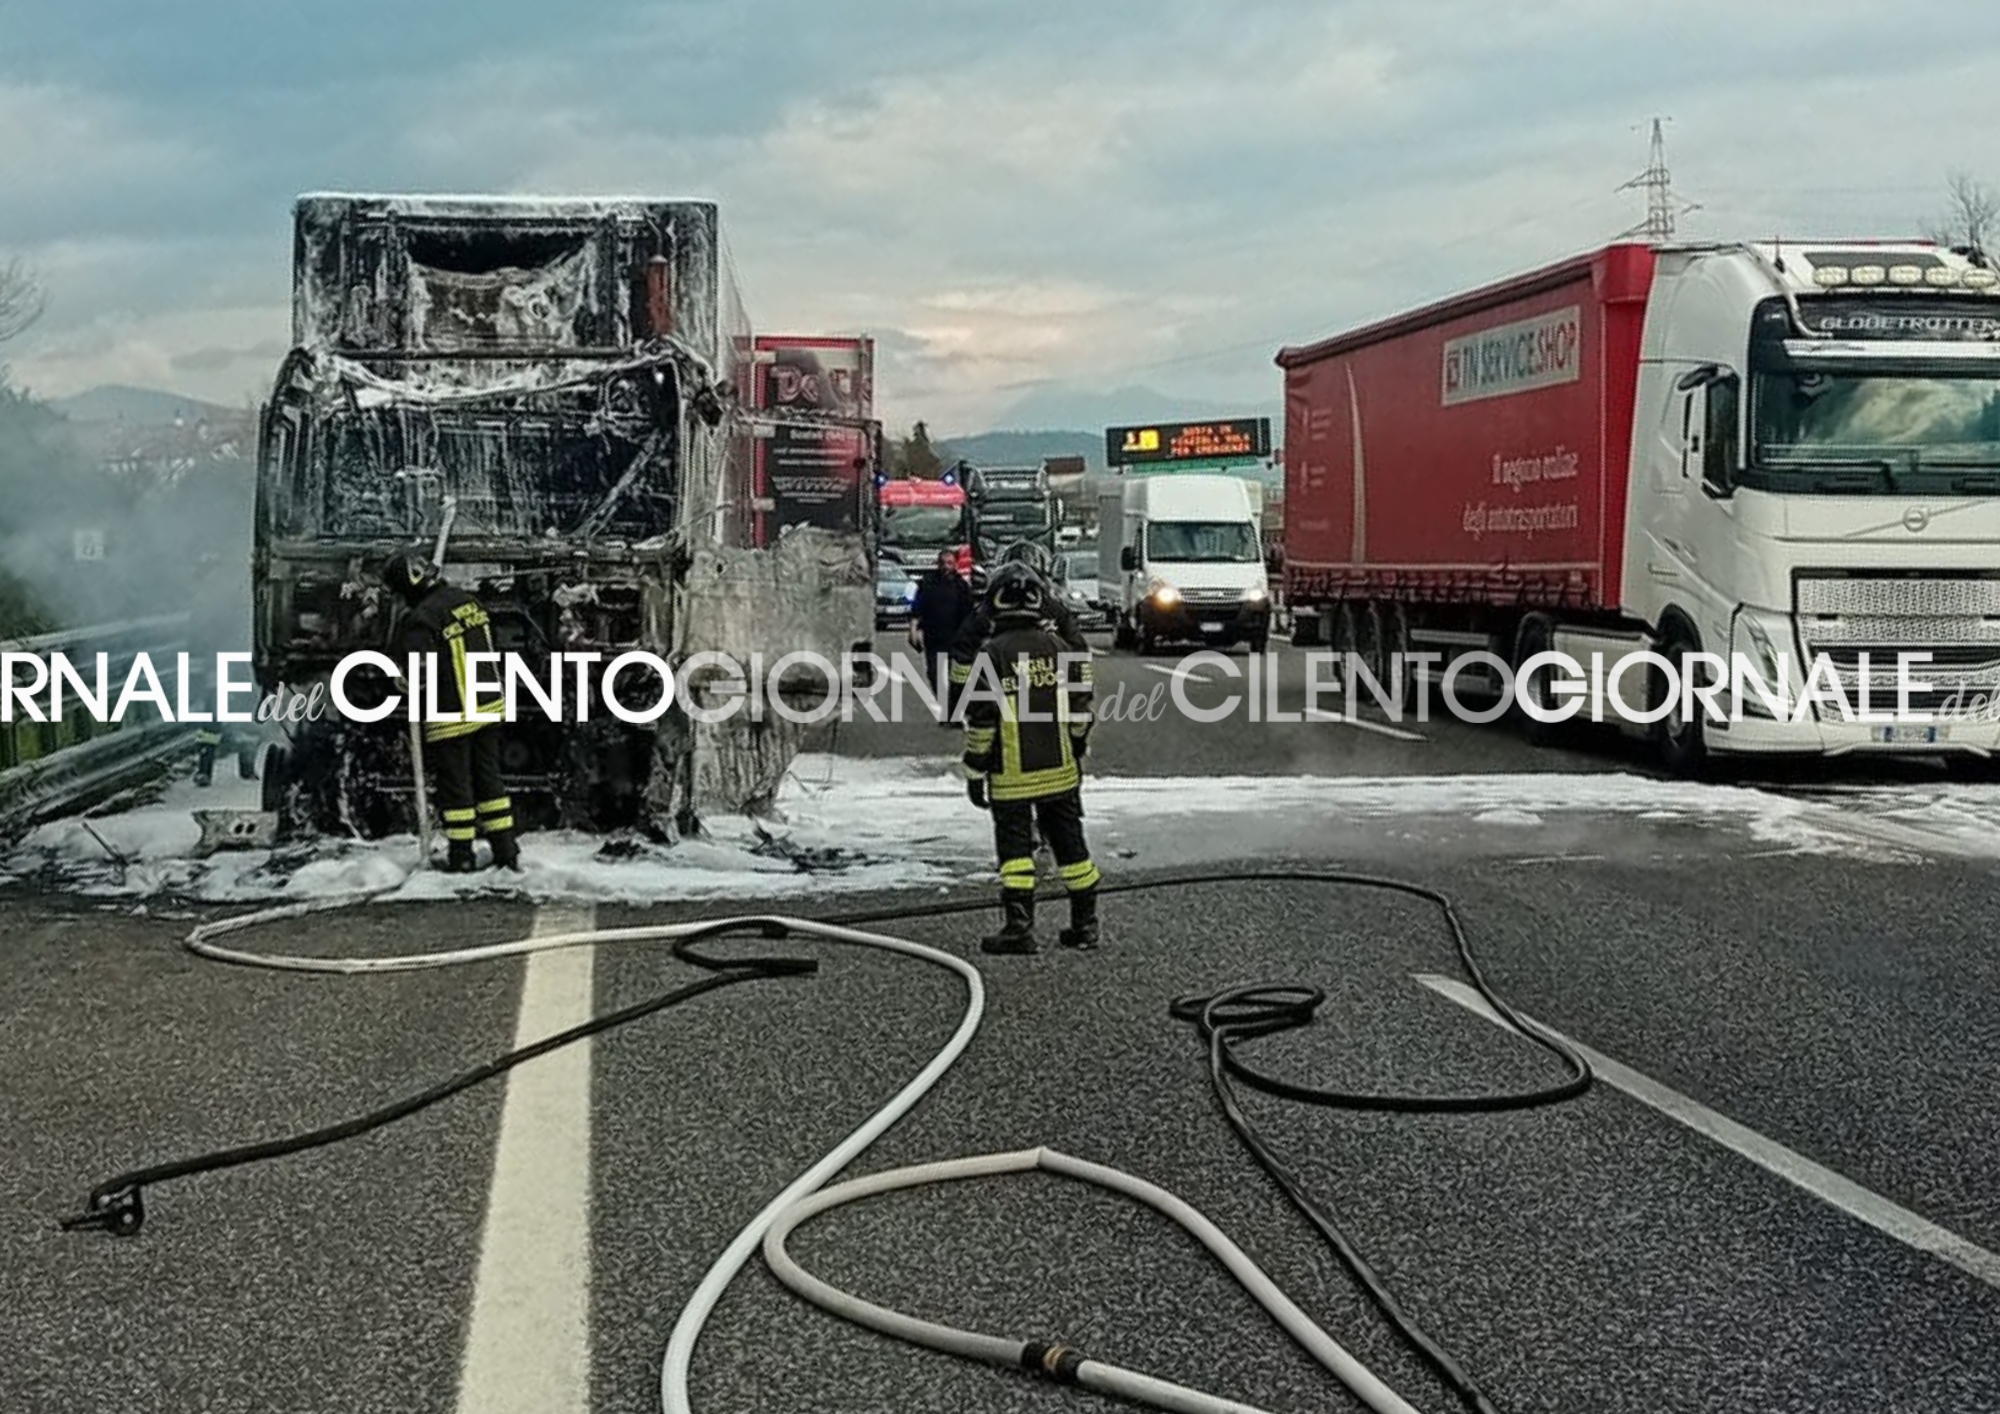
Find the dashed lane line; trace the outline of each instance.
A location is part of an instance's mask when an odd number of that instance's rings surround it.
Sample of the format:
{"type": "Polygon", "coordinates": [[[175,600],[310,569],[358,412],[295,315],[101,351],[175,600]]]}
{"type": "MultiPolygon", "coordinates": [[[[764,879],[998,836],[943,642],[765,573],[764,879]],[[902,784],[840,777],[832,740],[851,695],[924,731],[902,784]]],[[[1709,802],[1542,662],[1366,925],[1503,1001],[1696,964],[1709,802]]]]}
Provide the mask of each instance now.
{"type": "MultiPolygon", "coordinates": [[[[1781,1144],[1624,1065],[1569,1038],[1562,1037],[1582,1055],[1600,1079],[1668,1117],[1730,1149],[1760,1167],[1894,1239],[1944,1261],[1994,1288],[2000,1288],[2000,1256],[1865,1188],[1781,1144]]],[[[1416,981],[1497,1025],[1505,1024],[1474,988],[1455,980],[1431,974],[1417,974],[1416,981]]],[[[1524,1018],[1553,1036],[1562,1034],[1531,1018],[1524,1018]]]]}
{"type": "Polygon", "coordinates": [[[1307,720],[1343,724],[1374,732],[1398,740],[1412,742],[1424,742],[1429,739],[1422,734],[1386,724],[1373,722],[1354,715],[1332,712],[1317,708],[1305,708],[1304,715],[1307,720]]]}

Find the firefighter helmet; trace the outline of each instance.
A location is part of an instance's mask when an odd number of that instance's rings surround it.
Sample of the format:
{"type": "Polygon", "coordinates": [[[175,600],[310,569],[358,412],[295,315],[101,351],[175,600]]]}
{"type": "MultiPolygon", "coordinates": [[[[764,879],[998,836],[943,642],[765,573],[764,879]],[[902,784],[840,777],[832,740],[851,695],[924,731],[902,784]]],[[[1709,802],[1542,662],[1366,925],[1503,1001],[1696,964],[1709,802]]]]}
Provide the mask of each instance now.
{"type": "Polygon", "coordinates": [[[1009,561],[996,566],[986,587],[986,601],[990,615],[997,622],[1004,619],[1041,619],[1050,611],[1050,593],[1046,579],[1031,566],[1021,561],[1009,561]]]}
{"type": "Polygon", "coordinates": [[[394,554],[384,564],[381,575],[386,584],[402,598],[412,603],[418,602],[442,582],[442,575],[434,564],[419,550],[404,550],[394,554]]]}
{"type": "Polygon", "coordinates": [[[1047,548],[1038,542],[1024,539],[1012,542],[1005,549],[1001,557],[1001,564],[1024,564],[1045,581],[1052,579],[1055,573],[1054,557],[1047,548]]]}

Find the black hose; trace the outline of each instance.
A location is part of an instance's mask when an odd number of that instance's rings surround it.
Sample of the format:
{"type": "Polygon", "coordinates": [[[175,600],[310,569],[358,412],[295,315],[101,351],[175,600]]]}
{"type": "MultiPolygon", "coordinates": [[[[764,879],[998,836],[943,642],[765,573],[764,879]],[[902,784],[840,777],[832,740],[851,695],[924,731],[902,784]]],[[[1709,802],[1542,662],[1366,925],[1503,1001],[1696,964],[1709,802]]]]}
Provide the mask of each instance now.
{"type": "Polygon", "coordinates": [[[1184,997],[1171,1004],[1170,1015],[1193,1024],[1208,1043],[1210,1082],[1224,1114],[1241,1141],[1302,1214],[1316,1227],[1389,1323],[1475,1414],[1498,1414],[1494,1405],[1470,1374],[1403,1310],[1381,1279],[1333,1219],[1311,1196],[1281,1154],[1258,1134],[1238,1102],[1230,1075],[1275,1096],[1326,1107],[1391,1113],[1486,1113],[1559,1103],[1582,1095],[1594,1081],[1588,1063],[1571,1045],[1518,1016],[1490,987],[1474,959],[1466,933],[1449,898],[1437,891],[1403,881],[1356,874],[1272,875],[1395,892],[1432,902],[1441,910],[1455,943],[1460,965],[1487,1003],[1509,1028],[1555,1055],[1572,1074],[1564,1082],[1531,1090],[1463,1096],[1404,1096],[1345,1092],[1307,1087],[1274,1077],[1241,1061],[1234,1044],[1309,1025],[1326,996],[1317,988],[1278,984],[1237,986],[1207,997],[1184,997]]]}
{"type": "MultiPolygon", "coordinates": [[[[1279,1097],[1327,1107],[1391,1113],[1484,1113],[1548,1105],[1581,1096],[1594,1081],[1588,1063],[1571,1045],[1520,1016],[1486,983],[1454,906],[1442,892],[1393,878],[1338,871],[1255,870],[1209,873],[1099,885],[1099,895],[1151,892],[1217,884],[1269,883],[1363,888],[1403,894],[1438,906],[1452,936],[1460,966],[1487,1003],[1509,1028],[1555,1055],[1571,1073],[1567,1080],[1538,1089],[1465,1096],[1404,1096],[1322,1090],[1295,1084],[1250,1067],[1235,1054],[1234,1043],[1308,1025],[1325,998],[1318,988],[1286,984],[1245,984],[1205,997],[1183,997],[1170,1004],[1170,1015],[1193,1024],[1208,1043],[1211,1086],[1229,1123],[1256,1160],[1322,1235],[1388,1321],[1475,1414],[1497,1414],[1495,1407],[1469,1374],[1407,1314],[1332,1218],[1316,1204],[1282,1156],[1258,1135],[1237,1101],[1229,1076],[1279,1097]]],[[[713,960],[692,952],[691,945],[702,939],[755,930],[768,939],[787,936],[783,921],[769,918],[725,919],[677,940],[673,955],[715,975],[605,1015],[487,1062],[415,1095],[350,1120],[289,1138],[250,1145],[121,1174],[93,1189],[85,1213],[62,1221],[63,1228],[100,1227],[123,1236],[137,1232],[144,1220],[140,1191],[147,1184],[287,1155],[352,1138],[419,1111],[540,1055],[728,985],[751,980],[813,973],[818,965],[811,959],[713,960]]],[[[989,911],[990,897],[830,915],[816,921],[849,927],[989,911]]]]}
{"type": "MultiPolygon", "coordinates": [[[[1326,1107],[1389,1113],[1486,1113],[1544,1106],[1576,1098],[1590,1088],[1594,1078],[1586,1060],[1570,1044],[1517,1014],[1490,986],[1476,963],[1466,932],[1449,897],[1438,891],[1397,879],[1340,871],[1250,870],[1101,885],[1099,894],[1136,893],[1211,884],[1273,883],[1362,888],[1404,894],[1436,905],[1444,915],[1462,971],[1508,1028],[1555,1055],[1570,1073],[1565,1081],[1531,1090],[1463,1096],[1404,1096],[1322,1090],[1295,1084],[1250,1067],[1235,1052],[1234,1043],[1309,1025],[1326,996],[1319,988],[1286,984],[1244,984],[1207,997],[1183,997],[1170,1004],[1171,1016],[1194,1024],[1208,1043],[1211,1085],[1227,1120],[1252,1155],[1305,1217],[1316,1227],[1388,1322],[1475,1414],[1498,1414],[1494,1404],[1461,1365],[1405,1312],[1374,1270],[1330,1216],[1314,1200],[1280,1154],[1256,1132],[1237,1101],[1230,1075],[1272,1095],[1326,1107]]],[[[916,916],[971,912],[992,907],[988,901],[968,901],[913,910],[904,909],[845,915],[829,920],[849,927],[916,916]]]]}
{"type": "Polygon", "coordinates": [[[807,958],[712,959],[693,950],[693,943],[755,929],[763,938],[787,937],[788,929],[776,919],[726,920],[675,940],[673,956],[712,975],[600,1016],[494,1058],[417,1093],[350,1119],[292,1136],[240,1146],[121,1173],[92,1189],[82,1213],[59,1220],[63,1230],[98,1227],[123,1237],[138,1233],[144,1222],[143,1188],[151,1184],[287,1156],[351,1139],[417,1113],[533,1059],[590,1036],[643,1018],[714,990],[748,981],[813,974],[818,961],[807,958]]]}

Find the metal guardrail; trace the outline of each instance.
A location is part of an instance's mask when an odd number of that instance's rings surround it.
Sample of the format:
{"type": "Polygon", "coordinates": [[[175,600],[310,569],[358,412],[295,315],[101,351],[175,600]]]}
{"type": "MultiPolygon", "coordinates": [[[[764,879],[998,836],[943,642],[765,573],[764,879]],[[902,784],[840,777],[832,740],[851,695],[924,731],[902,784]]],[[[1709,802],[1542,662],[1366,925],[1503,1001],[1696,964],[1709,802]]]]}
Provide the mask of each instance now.
{"type": "MultiPolygon", "coordinates": [[[[0,723],[0,841],[12,840],[47,820],[89,809],[148,780],[188,744],[193,729],[141,708],[121,723],[98,720],[66,682],[60,692],[60,714],[48,712],[48,688],[35,695],[49,721],[22,720],[0,723]]],[[[170,674],[177,654],[188,649],[188,615],[180,614],[94,625],[0,643],[0,652],[47,656],[64,653],[86,679],[95,681],[96,654],[105,654],[107,695],[114,702],[138,654],[148,653],[156,670],[170,674]]]]}

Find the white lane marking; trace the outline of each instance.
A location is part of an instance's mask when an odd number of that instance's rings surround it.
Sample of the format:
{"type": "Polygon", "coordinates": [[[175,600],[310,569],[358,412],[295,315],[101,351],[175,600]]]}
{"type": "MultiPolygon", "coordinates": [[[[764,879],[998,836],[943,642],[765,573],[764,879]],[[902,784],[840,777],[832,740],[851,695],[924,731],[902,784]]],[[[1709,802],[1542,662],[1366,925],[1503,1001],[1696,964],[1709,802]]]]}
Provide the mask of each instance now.
{"type": "MultiPolygon", "coordinates": [[[[589,1406],[589,1256],[591,1042],[584,1039],[509,1071],[456,1408],[460,1414],[585,1414],[589,1406]]],[[[586,946],[530,955],[526,963],[515,1040],[517,1048],[589,1020],[594,1008],[593,948],[586,946]]],[[[535,937],[587,930],[594,925],[594,909],[587,906],[538,908],[532,929],[535,937]]]]}
{"type": "Polygon", "coordinates": [[[1183,677],[1188,680],[1212,686],[1215,680],[1205,674],[1205,670],[1197,670],[1180,667],[1169,667],[1151,663],[1145,665],[1148,670],[1167,677],[1183,677]]]}
{"type": "Polygon", "coordinates": [[[1304,713],[1306,720],[1344,724],[1375,732],[1398,740],[1418,742],[1428,741],[1426,737],[1421,734],[1385,724],[1373,722],[1354,716],[1317,708],[1305,708],[1304,713]]]}
{"type": "MultiPolygon", "coordinates": [[[[2000,1288],[2000,1256],[1902,1207],[1806,1157],[1565,1036],[1602,1080],[1838,1209],[1917,1250],[1931,1254],[1993,1287],[2000,1288]]],[[[1416,980],[1468,1010],[1499,1025],[1506,1025],[1474,988],[1450,978],[1417,973],[1416,980]]],[[[1524,1018],[1553,1036],[1562,1034],[1524,1014],[1524,1018]]]]}

